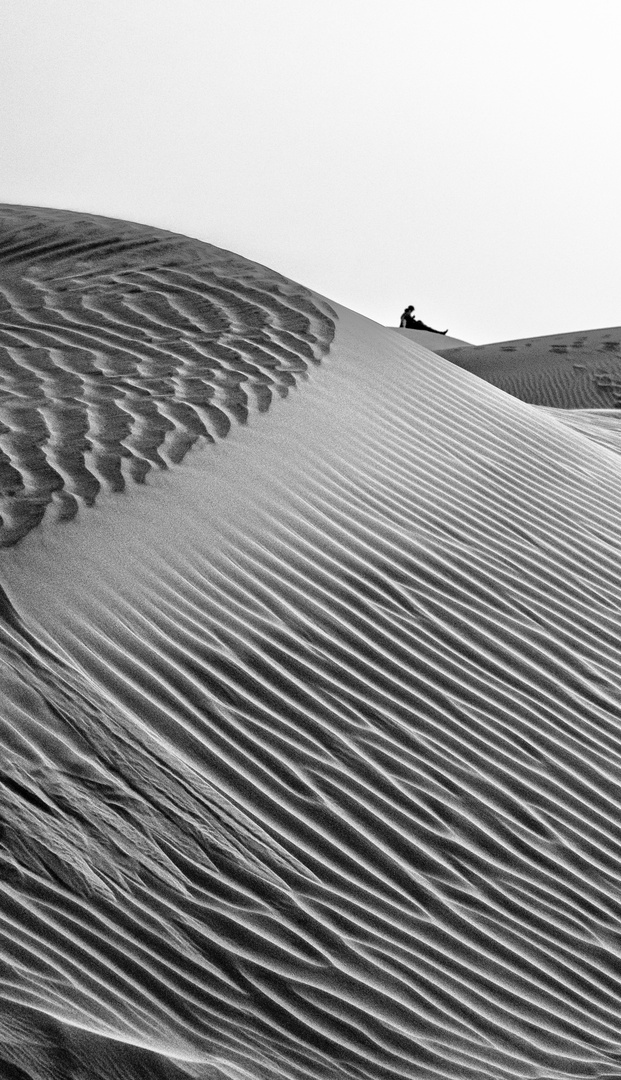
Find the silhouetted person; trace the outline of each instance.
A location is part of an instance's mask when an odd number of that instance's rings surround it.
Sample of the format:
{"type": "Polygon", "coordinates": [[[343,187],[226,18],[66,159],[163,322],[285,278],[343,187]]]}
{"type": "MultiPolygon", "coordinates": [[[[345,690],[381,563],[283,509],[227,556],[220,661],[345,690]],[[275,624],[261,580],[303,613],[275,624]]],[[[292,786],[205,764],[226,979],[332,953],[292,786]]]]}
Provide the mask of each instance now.
{"type": "Polygon", "coordinates": [[[446,335],[448,330],[442,331],[435,330],[414,317],[414,305],[409,305],[404,311],[400,320],[400,327],[404,328],[429,331],[429,332],[446,335]]]}

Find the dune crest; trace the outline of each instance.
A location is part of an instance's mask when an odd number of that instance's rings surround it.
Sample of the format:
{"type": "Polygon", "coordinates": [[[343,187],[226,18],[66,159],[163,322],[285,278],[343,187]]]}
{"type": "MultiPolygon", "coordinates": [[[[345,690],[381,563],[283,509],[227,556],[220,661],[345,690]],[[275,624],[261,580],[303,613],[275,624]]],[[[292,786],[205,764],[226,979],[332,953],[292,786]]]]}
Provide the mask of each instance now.
{"type": "Polygon", "coordinates": [[[80,505],[92,506],[101,490],[124,491],[128,479],[142,483],[150,469],[178,464],[194,444],[212,442],[227,435],[233,420],[245,424],[250,410],[267,411],[275,394],[283,398],[326,353],[334,332],[332,313],[308,292],[263,267],[185,237],[88,215],[0,206],[0,546],[13,544],[39,523],[51,503],[61,521],[74,517],[80,505]]]}
{"type": "Polygon", "coordinates": [[[608,328],[506,341],[479,346],[463,345],[456,349],[440,347],[437,351],[455,364],[528,403],[560,409],[608,409],[621,407],[621,327],[608,328]]]}
{"type": "Polygon", "coordinates": [[[48,517],[0,555],[0,999],[0,1069],[11,1080],[580,1080],[621,1076],[621,656],[621,475],[617,456],[542,409],[524,403],[389,330],[335,305],[334,337],[303,387],[263,418],[168,470],[154,469],[128,499],[105,493],[60,528],[48,517]]]}
{"type": "Polygon", "coordinates": [[[417,330],[399,327],[392,327],[391,329],[403,336],[405,339],[417,344],[421,345],[430,351],[444,354],[446,350],[471,344],[461,339],[439,333],[429,331],[417,330]]]}

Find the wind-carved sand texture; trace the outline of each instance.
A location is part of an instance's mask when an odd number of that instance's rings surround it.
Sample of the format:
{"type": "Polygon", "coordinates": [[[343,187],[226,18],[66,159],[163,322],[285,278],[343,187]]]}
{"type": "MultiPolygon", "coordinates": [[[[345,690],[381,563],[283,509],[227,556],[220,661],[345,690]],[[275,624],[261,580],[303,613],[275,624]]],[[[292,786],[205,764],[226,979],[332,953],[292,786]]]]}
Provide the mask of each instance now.
{"type": "Polygon", "coordinates": [[[460,339],[451,336],[429,331],[417,330],[399,327],[392,327],[392,329],[410,341],[418,344],[433,352],[442,354],[452,348],[471,344],[460,339]]]}
{"type": "Polygon", "coordinates": [[[245,424],[250,410],[267,411],[275,395],[283,397],[327,351],[334,332],[332,313],[306,290],[260,266],[197,241],[141,226],[86,215],[0,206],[0,547],[14,543],[40,522],[50,503],[62,521],[74,517],[80,504],[92,507],[101,489],[124,491],[128,479],[142,483],[150,469],[179,463],[192,446],[225,437],[233,420],[245,424]]]}
{"type": "Polygon", "coordinates": [[[621,408],[621,327],[609,328],[515,340],[479,346],[466,345],[455,349],[434,350],[457,365],[524,401],[532,404],[566,409],[621,408]]]}
{"type": "MultiPolygon", "coordinates": [[[[399,335],[338,306],[334,340],[303,388],[253,423],[131,488],[131,497],[105,496],[60,527],[49,516],[0,557],[0,1077],[10,1080],[618,1080],[621,1074],[621,473],[619,457],[544,409],[524,403],[399,335]]],[[[234,257],[197,244],[201,273],[234,257]]],[[[124,225],[135,242],[154,230],[124,225]]],[[[257,271],[237,260],[242,283],[257,271]]]]}

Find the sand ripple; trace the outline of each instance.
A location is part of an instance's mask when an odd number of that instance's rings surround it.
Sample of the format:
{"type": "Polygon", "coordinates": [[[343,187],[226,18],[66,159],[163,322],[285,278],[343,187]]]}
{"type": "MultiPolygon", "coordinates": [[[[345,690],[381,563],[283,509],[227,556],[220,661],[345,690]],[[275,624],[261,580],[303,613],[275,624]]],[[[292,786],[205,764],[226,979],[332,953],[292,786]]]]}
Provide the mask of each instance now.
{"type": "Polygon", "coordinates": [[[216,451],[188,455],[174,476],[160,471],[129,500],[111,498],[60,528],[47,521],[2,555],[0,766],[0,1066],[8,1080],[385,1080],[559,1080],[621,1077],[621,474],[616,453],[363,318],[340,309],[331,351],[301,393],[216,451]]]}
{"type": "Polygon", "coordinates": [[[325,354],[335,330],[329,310],[306,291],[267,269],[184,237],[88,215],[0,206],[0,546],[13,544],[39,523],[51,503],[61,521],[75,516],[80,505],[93,505],[101,489],[124,491],[128,478],[141,483],[153,466],[163,470],[181,461],[191,446],[225,437],[233,420],[245,424],[250,410],[267,411],[274,396],[284,397],[325,354]]]}
{"type": "Polygon", "coordinates": [[[533,404],[564,409],[621,408],[621,326],[587,331],[537,337],[477,346],[466,345],[457,349],[442,349],[441,354],[454,363],[522,400],[533,404]]]}

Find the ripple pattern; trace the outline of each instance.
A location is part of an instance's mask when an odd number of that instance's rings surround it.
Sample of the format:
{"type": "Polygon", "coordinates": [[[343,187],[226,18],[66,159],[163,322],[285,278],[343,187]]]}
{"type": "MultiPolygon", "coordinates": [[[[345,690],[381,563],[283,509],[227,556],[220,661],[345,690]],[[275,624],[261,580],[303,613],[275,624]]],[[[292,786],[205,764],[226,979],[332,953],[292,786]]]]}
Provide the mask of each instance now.
{"type": "Polygon", "coordinates": [[[267,412],[274,397],[284,397],[326,353],[335,330],[332,315],[310,293],[267,269],[187,238],[87,215],[6,207],[0,209],[0,546],[12,545],[38,524],[51,503],[60,521],[74,517],[80,505],[92,506],[101,489],[123,492],[129,479],[142,484],[151,468],[165,469],[180,462],[191,447],[224,438],[233,422],[246,423],[250,411],[267,412]]]}
{"type": "Polygon", "coordinates": [[[112,513],[84,512],[62,529],[47,523],[1,553],[0,566],[0,1074],[11,1080],[564,1080],[619,1080],[621,1073],[621,478],[618,455],[569,426],[359,316],[339,308],[330,354],[301,393],[209,455],[191,455],[174,474],[161,472],[112,513]]]}
{"type": "Polygon", "coordinates": [[[538,337],[478,346],[467,345],[456,349],[441,350],[440,355],[525,402],[560,409],[608,409],[621,407],[621,326],[582,332],[538,337]]]}

